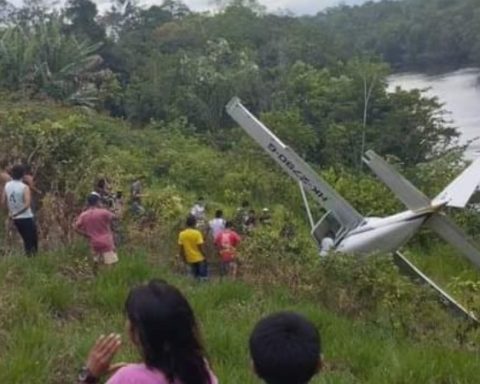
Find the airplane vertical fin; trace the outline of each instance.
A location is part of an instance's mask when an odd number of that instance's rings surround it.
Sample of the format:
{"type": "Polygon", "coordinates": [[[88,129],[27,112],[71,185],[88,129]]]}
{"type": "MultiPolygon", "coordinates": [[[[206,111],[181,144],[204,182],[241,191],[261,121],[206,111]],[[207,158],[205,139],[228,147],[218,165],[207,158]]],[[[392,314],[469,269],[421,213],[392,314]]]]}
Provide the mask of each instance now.
{"type": "Polygon", "coordinates": [[[480,183],[480,158],[479,158],[463,171],[452,183],[433,200],[433,204],[438,205],[446,204],[448,206],[460,208],[465,207],[473,194],[477,189],[480,183]]]}
{"type": "Polygon", "coordinates": [[[386,184],[399,200],[403,202],[408,209],[415,210],[429,206],[430,202],[429,198],[420,191],[406,179],[392,166],[374,152],[374,151],[369,150],[362,159],[384,184],[386,184]]]}
{"type": "Polygon", "coordinates": [[[228,113],[294,180],[301,183],[306,190],[324,207],[331,212],[342,226],[348,228],[354,228],[363,222],[364,218],[341,196],[324,180],[299,156],[279,139],[274,134],[243,106],[238,98],[235,97],[227,104],[226,109],[228,113]]]}

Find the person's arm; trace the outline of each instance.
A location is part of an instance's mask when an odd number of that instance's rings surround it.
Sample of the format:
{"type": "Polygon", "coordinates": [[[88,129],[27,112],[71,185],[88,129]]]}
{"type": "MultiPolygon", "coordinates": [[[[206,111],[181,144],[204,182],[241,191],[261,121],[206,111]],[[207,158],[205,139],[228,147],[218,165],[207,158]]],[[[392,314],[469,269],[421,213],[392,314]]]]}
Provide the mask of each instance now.
{"type": "Polygon", "coordinates": [[[83,227],[83,223],[82,216],[81,214],[80,216],[74,223],[73,227],[74,231],[84,237],[88,238],[88,236],[83,227]]]}
{"type": "Polygon", "coordinates": [[[185,250],[183,244],[181,233],[180,233],[178,238],[179,254],[178,252],[179,257],[182,261],[186,263],[186,255],[185,250]]]}
{"type": "Polygon", "coordinates": [[[31,194],[30,189],[26,184],[25,186],[23,198],[24,200],[24,207],[20,210],[11,215],[11,218],[14,219],[25,212],[29,209],[30,209],[31,203],[31,194]]]}
{"type": "Polygon", "coordinates": [[[31,191],[32,191],[38,194],[42,194],[42,191],[40,190],[36,187],[34,179],[32,175],[25,175],[23,179],[23,182],[30,187],[31,191]]]}
{"type": "Polygon", "coordinates": [[[8,208],[6,192],[5,193],[5,189],[3,189],[2,192],[1,196],[0,205],[1,205],[6,208],[8,208]]]}
{"type": "Polygon", "coordinates": [[[202,235],[200,231],[198,233],[198,238],[197,242],[198,248],[204,258],[206,258],[206,254],[204,244],[204,240],[202,235]]]}
{"type": "Polygon", "coordinates": [[[98,338],[95,344],[90,351],[82,374],[80,376],[77,381],[78,384],[83,384],[87,382],[93,378],[98,380],[104,375],[113,371],[114,370],[119,368],[118,365],[112,366],[111,363],[115,355],[121,347],[121,338],[119,334],[112,334],[98,338]]]}

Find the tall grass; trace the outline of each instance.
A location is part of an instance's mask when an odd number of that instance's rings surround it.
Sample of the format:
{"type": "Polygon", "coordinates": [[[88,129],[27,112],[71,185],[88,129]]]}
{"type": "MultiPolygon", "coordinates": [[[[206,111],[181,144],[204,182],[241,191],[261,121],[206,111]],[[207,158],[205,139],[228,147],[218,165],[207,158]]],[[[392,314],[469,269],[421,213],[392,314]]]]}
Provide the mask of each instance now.
{"type": "MultiPolygon", "coordinates": [[[[120,254],[121,261],[113,270],[101,272],[96,278],[89,271],[85,254],[75,250],[74,256],[68,251],[39,256],[35,259],[11,258],[0,263],[1,290],[0,311],[0,383],[59,384],[74,383],[77,370],[82,364],[90,347],[98,335],[113,332],[124,333],[123,303],[130,286],[152,278],[162,278],[178,286],[191,301],[200,322],[211,363],[222,383],[254,383],[259,382],[251,372],[247,346],[248,336],[256,321],[265,314],[284,309],[299,311],[307,316],[319,327],[323,339],[326,369],[313,383],[476,383],[480,374],[480,362],[477,352],[433,340],[417,340],[401,337],[387,328],[337,315],[321,306],[314,297],[285,287],[256,285],[250,283],[214,280],[206,284],[198,284],[183,276],[172,274],[164,263],[152,263],[146,254],[120,254]]],[[[139,356],[126,340],[117,361],[135,361],[139,356]]]]}

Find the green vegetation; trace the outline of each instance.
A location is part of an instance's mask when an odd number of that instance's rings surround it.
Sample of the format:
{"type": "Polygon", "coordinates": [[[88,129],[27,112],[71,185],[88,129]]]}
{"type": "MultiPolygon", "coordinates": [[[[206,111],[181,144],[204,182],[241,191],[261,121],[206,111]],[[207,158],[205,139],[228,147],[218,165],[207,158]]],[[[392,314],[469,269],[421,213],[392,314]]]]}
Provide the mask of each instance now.
{"type": "Polygon", "coordinates": [[[477,0],[406,0],[398,1],[384,0],[377,2],[368,2],[362,6],[337,8],[315,17],[314,22],[323,26],[335,40],[334,46],[347,57],[354,52],[358,54],[373,53],[378,54],[395,68],[400,70],[413,69],[429,72],[480,65],[480,40],[478,34],[480,27],[480,14],[477,0]]]}
{"type": "MultiPolygon", "coordinates": [[[[441,106],[437,100],[425,97],[421,92],[396,90],[392,93],[387,92],[388,65],[363,51],[361,55],[349,46],[342,52],[344,32],[334,24],[335,33],[314,18],[301,18],[264,14],[255,2],[232,1],[227,4],[222,12],[214,15],[193,13],[180,3],[168,1],[145,10],[128,1],[128,6],[114,8],[100,18],[90,0],[71,0],[61,12],[49,12],[37,3],[12,12],[0,27],[0,87],[23,98],[56,100],[65,104],[93,107],[143,126],[155,121],[171,122],[180,119],[219,149],[227,149],[234,145],[233,122],[224,113],[224,106],[232,96],[237,95],[257,114],[262,114],[307,159],[324,167],[335,166],[361,167],[360,160],[364,149],[371,148],[383,155],[397,156],[408,168],[440,155],[454,142],[458,134],[444,119],[441,106]]],[[[364,25],[353,20],[346,24],[364,25]]],[[[326,20],[336,20],[327,13],[326,20]]],[[[360,32],[351,35],[362,37],[360,32]]]]}
{"type": "MultiPolygon", "coordinates": [[[[248,282],[227,282],[215,281],[199,285],[186,278],[171,273],[165,260],[140,253],[121,252],[122,262],[113,270],[95,278],[91,275],[84,250],[70,248],[34,259],[12,258],[2,261],[0,268],[2,290],[0,326],[2,338],[0,349],[0,382],[61,384],[74,382],[76,369],[84,360],[90,346],[99,334],[113,332],[124,333],[123,303],[129,288],[136,283],[153,277],[166,279],[180,287],[192,303],[200,321],[211,362],[222,383],[252,383],[257,382],[250,371],[247,346],[248,335],[257,319],[276,310],[289,309],[302,312],[315,322],[322,332],[327,369],[314,383],[394,383],[429,382],[474,383],[480,372],[477,354],[450,338],[449,334],[442,334],[453,321],[447,316],[440,317],[444,323],[431,323],[427,334],[412,340],[400,337],[400,330],[390,329],[380,319],[370,323],[333,314],[319,305],[313,294],[322,295],[321,288],[304,288],[292,282],[291,289],[280,288],[281,278],[276,285],[248,282]]],[[[117,361],[135,361],[138,357],[126,339],[117,361]]],[[[415,315],[418,329],[428,313],[421,312],[415,315]]],[[[348,304],[344,291],[345,307],[361,309],[361,302],[348,304]]],[[[372,273],[380,267],[379,262],[363,269],[372,273]]],[[[423,304],[436,314],[443,313],[430,306],[426,300],[423,304]]],[[[383,295],[379,294],[370,299],[370,305],[383,295]]],[[[404,310],[397,307],[388,311],[399,313],[404,310]]],[[[338,287],[331,278],[330,282],[334,290],[338,287]]],[[[352,294],[358,291],[352,286],[352,294]]]]}
{"type": "MultiPolygon", "coordinates": [[[[194,14],[180,2],[169,1],[143,9],[131,1],[115,1],[110,11],[100,16],[90,0],[71,0],[60,10],[53,12],[36,0],[19,9],[0,0],[0,167],[19,161],[30,163],[42,196],[36,196],[43,254],[32,261],[16,256],[15,245],[4,244],[4,226],[0,226],[0,282],[0,382],[63,383],[70,382],[96,335],[123,329],[122,304],[129,286],[151,277],[163,277],[180,286],[192,301],[202,323],[213,364],[223,383],[254,383],[248,364],[246,340],[253,323],[264,313],[287,308],[299,310],[311,317],[323,332],[328,368],[318,383],[472,383],[479,380],[478,331],[451,317],[428,291],[400,276],[388,257],[378,255],[365,260],[341,256],[320,260],[308,232],[298,188],[272,163],[224,113],[225,103],[235,94],[314,167],[364,215],[380,216],[397,212],[403,206],[361,164],[361,153],[370,148],[384,156],[429,196],[434,196],[466,165],[456,144],[458,132],[449,124],[439,102],[419,91],[387,90],[387,76],[393,69],[437,65],[454,67],[478,63],[478,14],[473,1],[384,1],[351,8],[343,6],[309,18],[266,14],[255,1],[231,1],[217,14],[194,14]],[[222,207],[230,217],[243,199],[257,207],[270,206],[273,216],[273,227],[259,229],[244,242],[241,253],[241,279],[237,282],[214,281],[200,286],[183,277],[175,257],[175,237],[192,202],[199,194],[208,198],[209,212],[222,207]],[[113,271],[94,278],[86,261],[87,250],[77,246],[70,226],[97,178],[108,177],[114,191],[123,190],[126,198],[131,180],[144,176],[146,216],[138,219],[127,214],[122,223],[121,263],[113,271]]],[[[467,262],[428,233],[420,233],[406,250],[410,257],[478,315],[480,276],[467,262]]],[[[454,216],[473,237],[478,237],[480,222],[477,212],[471,208],[454,216]]],[[[126,346],[120,359],[135,359],[134,351],[126,346]]]]}

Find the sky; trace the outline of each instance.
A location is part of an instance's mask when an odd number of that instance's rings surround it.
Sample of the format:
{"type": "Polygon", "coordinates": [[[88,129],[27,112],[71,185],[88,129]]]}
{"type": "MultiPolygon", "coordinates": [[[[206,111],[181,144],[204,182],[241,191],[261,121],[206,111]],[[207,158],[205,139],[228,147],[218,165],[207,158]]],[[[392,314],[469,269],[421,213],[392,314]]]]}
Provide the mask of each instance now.
{"type": "MultiPolygon", "coordinates": [[[[268,10],[273,12],[278,11],[283,11],[288,10],[298,15],[309,14],[316,14],[317,12],[329,7],[341,4],[349,4],[347,5],[359,4],[367,0],[260,0],[261,4],[267,7],[268,10]]],[[[195,11],[206,11],[215,8],[213,4],[212,0],[183,0],[189,8],[195,11]]],[[[160,0],[140,0],[140,3],[145,5],[160,4],[164,1],[160,0]]],[[[108,6],[108,0],[95,0],[99,7],[99,9],[103,9],[108,6]]],[[[8,0],[15,5],[21,5],[22,0],[8,0]]]]}

